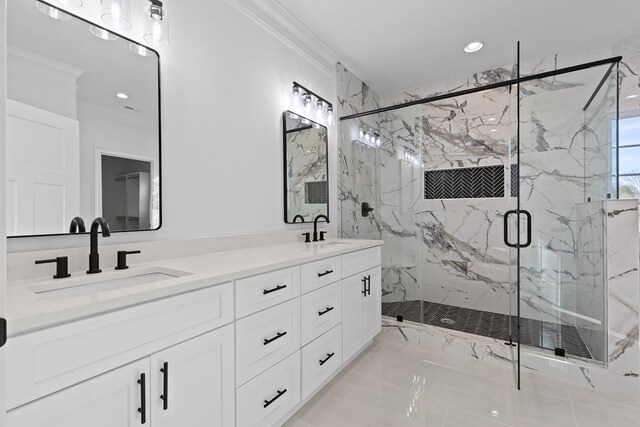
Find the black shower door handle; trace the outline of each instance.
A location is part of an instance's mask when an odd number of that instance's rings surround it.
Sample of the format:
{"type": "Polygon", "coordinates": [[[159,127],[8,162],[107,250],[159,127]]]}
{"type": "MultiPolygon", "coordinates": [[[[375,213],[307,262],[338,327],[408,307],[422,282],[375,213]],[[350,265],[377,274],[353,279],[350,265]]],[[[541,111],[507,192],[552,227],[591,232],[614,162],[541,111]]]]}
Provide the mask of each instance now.
{"type": "Polygon", "coordinates": [[[525,210],[520,210],[519,212],[523,214],[527,217],[527,241],[523,244],[519,244],[519,235],[517,243],[509,243],[509,226],[508,219],[511,214],[518,214],[518,211],[519,210],[508,210],[503,217],[503,227],[504,225],[503,236],[505,245],[512,248],[525,248],[530,246],[532,242],[532,217],[531,213],[525,210]]]}
{"type": "Polygon", "coordinates": [[[520,210],[520,212],[524,214],[527,218],[527,239],[524,245],[520,245],[521,248],[525,248],[530,246],[532,242],[532,217],[531,213],[525,210],[520,210]]]}

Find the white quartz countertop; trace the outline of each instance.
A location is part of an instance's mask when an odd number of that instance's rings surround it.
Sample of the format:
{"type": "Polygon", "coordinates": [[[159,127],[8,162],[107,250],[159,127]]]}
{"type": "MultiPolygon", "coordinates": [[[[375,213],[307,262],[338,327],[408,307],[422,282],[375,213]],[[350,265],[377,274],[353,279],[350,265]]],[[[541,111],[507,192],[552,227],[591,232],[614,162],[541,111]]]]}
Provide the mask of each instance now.
{"type": "Polygon", "coordinates": [[[131,266],[128,270],[116,271],[111,267],[102,266],[103,274],[87,275],[79,272],[66,279],[19,282],[7,285],[7,322],[9,337],[24,333],[171,296],[229,282],[238,279],[382,245],[383,241],[332,239],[326,242],[310,243],[291,243],[242,249],[140,264],[135,264],[135,257],[129,260],[131,266]],[[187,273],[178,277],[170,277],[163,280],[106,290],[97,290],[74,296],[52,298],[42,291],[62,287],[69,288],[82,287],[88,284],[147,274],[157,272],[171,274],[187,273]],[[332,244],[336,242],[348,244],[332,244]]]}

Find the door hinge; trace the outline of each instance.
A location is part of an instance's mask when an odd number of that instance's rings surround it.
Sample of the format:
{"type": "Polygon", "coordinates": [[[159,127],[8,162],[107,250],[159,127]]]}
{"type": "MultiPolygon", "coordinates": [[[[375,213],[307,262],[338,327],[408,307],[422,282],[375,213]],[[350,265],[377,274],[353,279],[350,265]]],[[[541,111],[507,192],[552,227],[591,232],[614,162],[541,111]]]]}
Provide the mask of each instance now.
{"type": "Polygon", "coordinates": [[[0,347],[2,347],[6,344],[7,340],[7,323],[6,319],[2,318],[0,318],[0,347]]]}

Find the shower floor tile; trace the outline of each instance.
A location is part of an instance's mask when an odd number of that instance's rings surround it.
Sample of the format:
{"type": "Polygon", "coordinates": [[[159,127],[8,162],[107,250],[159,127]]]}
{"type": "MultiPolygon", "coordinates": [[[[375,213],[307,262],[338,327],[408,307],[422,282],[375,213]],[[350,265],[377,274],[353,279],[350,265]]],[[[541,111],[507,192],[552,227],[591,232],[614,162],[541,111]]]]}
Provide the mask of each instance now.
{"type": "MultiPolygon", "coordinates": [[[[511,319],[508,315],[465,308],[425,301],[382,302],[382,315],[395,318],[399,315],[406,320],[497,339],[508,341],[512,331],[516,328],[515,319],[511,319]]],[[[522,318],[520,340],[523,345],[547,349],[564,348],[567,354],[585,358],[594,359],[576,327],[569,325],[561,325],[532,319],[522,318]]]]}

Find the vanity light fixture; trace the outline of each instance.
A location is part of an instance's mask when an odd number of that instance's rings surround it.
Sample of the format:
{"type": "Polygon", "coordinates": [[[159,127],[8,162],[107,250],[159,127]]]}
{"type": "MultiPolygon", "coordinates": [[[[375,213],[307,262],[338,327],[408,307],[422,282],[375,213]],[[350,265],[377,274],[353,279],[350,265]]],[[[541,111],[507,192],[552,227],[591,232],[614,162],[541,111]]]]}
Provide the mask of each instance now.
{"type": "Polygon", "coordinates": [[[465,46],[464,51],[467,53],[472,53],[480,51],[484,46],[484,43],[480,41],[472,41],[465,46]]]}
{"type": "Polygon", "coordinates": [[[119,38],[114,34],[106,30],[93,25],[90,25],[89,29],[92,34],[97,37],[103,40],[107,40],[111,41],[116,40],[119,38]]]}
{"type": "Polygon", "coordinates": [[[302,107],[307,114],[313,113],[317,120],[330,126],[334,124],[335,117],[333,105],[326,100],[298,83],[294,81],[291,91],[291,104],[293,108],[297,108],[302,107]]]}
{"type": "Polygon", "coordinates": [[[624,98],[626,99],[634,99],[639,97],[639,95],[637,94],[631,94],[633,95],[629,95],[624,98]]]}
{"type": "Polygon", "coordinates": [[[360,128],[359,133],[359,138],[358,143],[359,142],[374,148],[378,148],[381,147],[382,141],[380,134],[376,131],[372,130],[365,130],[362,128],[360,128]]]}
{"type": "Polygon", "coordinates": [[[123,92],[120,92],[116,93],[116,96],[121,99],[128,99],[129,97],[129,95],[123,92]]]}
{"type": "Polygon", "coordinates": [[[145,29],[144,40],[154,46],[167,46],[169,41],[169,34],[168,23],[166,19],[166,11],[165,13],[163,2],[159,0],[149,0],[150,4],[145,10],[148,16],[145,21],[145,29]]]}
{"type": "Polygon", "coordinates": [[[102,13],[101,17],[104,23],[117,30],[128,30],[132,27],[130,15],[130,5],[129,0],[101,0],[102,13]]]}
{"type": "Polygon", "coordinates": [[[66,21],[71,19],[70,15],[67,14],[58,9],[41,2],[36,1],[36,8],[41,12],[49,17],[53,19],[58,20],[66,21]]]}

